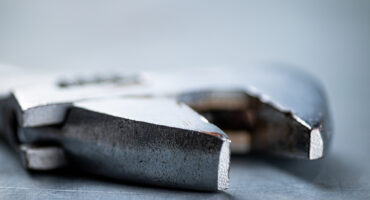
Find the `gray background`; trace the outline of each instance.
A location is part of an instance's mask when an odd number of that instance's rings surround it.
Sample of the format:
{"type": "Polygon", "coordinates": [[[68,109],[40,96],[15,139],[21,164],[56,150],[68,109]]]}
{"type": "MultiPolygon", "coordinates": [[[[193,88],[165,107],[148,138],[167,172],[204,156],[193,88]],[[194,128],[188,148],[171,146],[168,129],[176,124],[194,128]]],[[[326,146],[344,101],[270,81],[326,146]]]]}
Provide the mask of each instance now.
{"type": "Polygon", "coordinates": [[[52,1],[26,1],[0,0],[0,62],[6,64],[27,67],[37,70],[62,71],[73,69],[84,71],[101,70],[106,67],[125,71],[165,68],[208,66],[228,66],[243,67],[255,62],[278,62],[296,66],[314,74],[324,83],[328,92],[335,124],[335,134],[330,154],[324,160],[311,162],[297,161],[283,161],[253,156],[232,158],[230,189],[225,192],[213,193],[203,193],[150,187],[90,177],[77,174],[30,174],[22,170],[17,158],[0,143],[0,199],[163,199],[167,198],[240,199],[370,199],[370,133],[369,108],[370,89],[370,1],[349,0],[329,1],[220,1],[216,0],[194,1],[52,1]]]}

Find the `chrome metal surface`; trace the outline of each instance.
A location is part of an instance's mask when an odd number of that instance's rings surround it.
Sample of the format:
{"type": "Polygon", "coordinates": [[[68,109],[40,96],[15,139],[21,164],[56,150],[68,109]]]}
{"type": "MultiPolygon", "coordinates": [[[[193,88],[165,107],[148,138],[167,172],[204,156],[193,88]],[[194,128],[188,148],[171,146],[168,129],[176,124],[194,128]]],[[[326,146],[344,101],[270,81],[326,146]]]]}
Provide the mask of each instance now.
{"type": "Polygon", "coordinates": [[[16,142],[13,146],[25,161],[26,167],[40,170],[57,168],[65,164],[60,153],[46,148],[38,151],[24,151],[20,144],[56,144],[55,149],[62,148],[66,153],[66,160],[72,165],[85,171],[114,178],[162,186],[214,191],[227,189],[228,185],[229,157],[229,140],[225,133],[192,110],[186,104],[202,114],[218,126],[245,134],[241,142],[235,141],[239,149],[255,151],[284,157],[308,159],[312,160],[322,158],[327,150],[331,135],[330,118],[324,92],[316,80],[303,72],[288,68],[250,67],[239,72],[226,69],[205,69],[153,72],[142,73],[134,76],[141,78],[129,79],[134,81],[112,81],[108,79],[81,81],[73,81],[69,84],[60,85],[53,76],[42,79],[37,83],[27,84],[9,89],[8,95],[3,95],[3,101],[9,103],[2,105],[8,109],[2,113],[5,120],[10,113],[18,125],[3,131],[16,142]],[[52,152],[56,152],[55,162],[47,163],[42,168],[40,160],[51,156],[52,152]],[[204,78],[209,77],[221,77],[217,79],[204,78]]]}
{"type": "Polygon", "coordinates": [[[250,126],[252,136],[251,145],[254,150],[269,152],[283,156],[310,159],[320,159],[327,150],[332,132],[326,97],[321,85],[311,76],[301,71],[284,67],[251,67],[237,71],[222,69],[199,69],[140,73],[140,81],[130,85],[113,83],[103,84],[91,84],[80,87],[61,88],[54,82],[50,81],[43,84],[35,84],[31,87],[25,87],[17,89],[13,92],[21,111],[18,115],[18,120],[24,127],[34,127],[62,123],[69,108],[76,102],[92,99],[118,96],[125,98],[134,96],[139,97],[168,97],[199,108],[199,104],[210,104],[210,100],[216,99],[220,100],[225,99],[216,110],[231,109],[243,111],[257,122],[245,121],[244,126],[250,126]],[[236,107],[241,105],[245,105],[244,109],[236,107]],[[239,96],[243,96],[245,100],[241,100],[239,96]],[[207,78],[209,77],[221,77],[219,78],[207,78]]]}

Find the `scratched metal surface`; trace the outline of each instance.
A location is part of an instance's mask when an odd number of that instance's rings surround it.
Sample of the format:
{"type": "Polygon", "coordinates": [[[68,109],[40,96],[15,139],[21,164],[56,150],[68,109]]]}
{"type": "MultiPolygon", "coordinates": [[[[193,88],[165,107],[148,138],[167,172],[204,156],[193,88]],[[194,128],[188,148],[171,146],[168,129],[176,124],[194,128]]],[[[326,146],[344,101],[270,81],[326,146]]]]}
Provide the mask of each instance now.
{"type": "Polygon", "coordinates": [[[36,70],[64,70],[74,68],[82,71],[111,66],[117,69],[130,71],[151,67],[197,66],[201,65],[224,64],[243,65],[252,60],[260,60],[288,62],[313,73],[324,83],[328,92],[335,125],[335,133],[330,154],[324,160],[312,162],[294,161],[279,161],[275,159],[252,156],[240,157],[232,157],[230,187],[227,191],[216,193],[202,193],[144,186],[92,177],[78,173],[31,174],[22,170],[17,158],[0,142],[0,199],[189,199],[364,199],[370,199],[370,125],[368,117],[370,112],[369,68],[370,62],[370,1],[283,1],[286,3],[270,1],[244,1],[229,3],[218,1],[158,1],[154,3],[145,0],[108,3],[101,1],[65,1],[57,3],[42,0],[29,2],[2,0],[0,4],[0,62],[23,66],[29,66],[36,70]]]}

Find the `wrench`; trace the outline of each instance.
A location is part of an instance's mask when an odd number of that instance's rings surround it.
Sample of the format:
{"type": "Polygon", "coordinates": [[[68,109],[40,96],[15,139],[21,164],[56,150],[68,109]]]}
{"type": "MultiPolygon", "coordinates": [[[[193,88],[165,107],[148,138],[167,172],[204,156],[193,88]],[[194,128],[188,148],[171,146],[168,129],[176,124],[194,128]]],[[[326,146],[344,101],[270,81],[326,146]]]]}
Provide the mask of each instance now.
{"type": "Polygon", "coordinates": [[[236,152],[258,151],[279,156],[315,160],[323,157],[328,148],[332,132],[329,112],[324,91],[319,83],[309,75],[294,69],[282,67],[250,67],[239,71],[224,69],[195,69],[191,70],[152,72],[130,75],[117,75],[105,77],[67,80],[56,82],[55,76],[40,78],[38,82],[17,87],[6,86],[9,90],[0,101],[0,107],[7,108],[2,112],[3,126],[3,132],[20,154],[27,168],[35,170],[51,169],[68,164],[89,172],[114,178],[157,185],[202,190],[225,190],[228,186],[229,152],[230,139],[222,130],[231,137],[231,151],[236,152]]]}

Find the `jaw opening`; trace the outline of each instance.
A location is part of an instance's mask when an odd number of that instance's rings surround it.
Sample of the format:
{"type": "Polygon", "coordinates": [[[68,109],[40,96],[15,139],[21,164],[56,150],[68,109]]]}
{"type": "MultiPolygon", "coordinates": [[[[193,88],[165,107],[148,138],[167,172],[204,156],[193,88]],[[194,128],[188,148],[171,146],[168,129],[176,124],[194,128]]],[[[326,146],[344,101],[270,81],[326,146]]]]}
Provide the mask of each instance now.
{"type": "Polygon", "coordinates": [[[188,105],[200,114],[206,118],[209,122],[214,124],[224,131],[229,137],[231,141],[231,153],[244,154],[252,151],[288,157],[311,159],[316,159],[323,156],[321,135],[315,131],[310,132],[309,128],[296,119],[293,113],[281,110],[280,108],[271,102],[266,102],[257,96],[251,95],[244,91],[218,91],[208,90],[203,91],[187,93],[180,96],[179,100],[188,105]]]}

